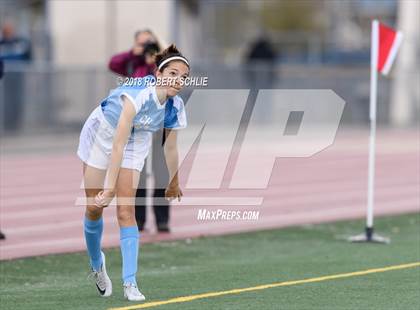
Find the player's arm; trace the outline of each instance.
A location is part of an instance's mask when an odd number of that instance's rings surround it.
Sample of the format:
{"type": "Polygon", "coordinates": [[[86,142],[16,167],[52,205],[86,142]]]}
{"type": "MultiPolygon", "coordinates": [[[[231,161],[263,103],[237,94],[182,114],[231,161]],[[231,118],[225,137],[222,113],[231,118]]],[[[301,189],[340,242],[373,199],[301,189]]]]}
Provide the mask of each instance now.
{"type": "Polygon", "coordinates": [[[165,137],[164,152],[169,174],[169,184],[165,192],[165,197],[170,200],[176,199],[180,200],[183,194],[179,186],[178,172],[179,164],[178,159],[177,136],[177,131],[165,128],[165,137]]]}
{"type": "Polygon", "coordinates": [[[112,200],[115,194],[117,180],[123,156],[124,149],[132,129],[133,119],[135,117],[136,113],[134,106],[126,96],[122,96],[123,106],[114,137],[110,161],[107,173],[106,183],[104,187],[104,190],[99,193],[96,198],[96,204],[100,207],[106,207],[112,200]]]}

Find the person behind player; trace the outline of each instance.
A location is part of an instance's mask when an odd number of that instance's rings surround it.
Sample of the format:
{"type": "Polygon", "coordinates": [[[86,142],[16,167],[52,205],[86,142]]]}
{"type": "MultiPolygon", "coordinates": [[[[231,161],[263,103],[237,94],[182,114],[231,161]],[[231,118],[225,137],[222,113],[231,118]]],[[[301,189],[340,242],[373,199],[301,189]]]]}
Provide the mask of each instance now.
{"type": "Polygon", "coordinates": [[[139,234],[135,219],[134,204],[137,185],[149,148],[152,133],[162,127],[166,128],[165,156],[169,174],[169,184],[166,190],[166,198],[180,200],[182,192],[179,186],[177,171],[178,167],[177,135],[176,129],[186,128],[186,117],[183,101],[177,94],[182,88],[182,80],[189,76],[189,61],[172,45],[156,56],[156,66],[155,77],[147,76],[141,81],[151,78],[158,80],[164,78],[173,78],[176,82],[168,85],[160,84],[148,86],[143,83],[131,85],[123,85],[111,91],[109,96],[90,114],[81,131],[77,154],[83,162],[84,185],[87,202],[84,223],[84,233],[92,272],[91,276],[96,282],[97,289],[102,297],[110,296],[112,292],[112,284],[106,270],[105,256],[101,249],[101,239],[103,228],[102,210],[117,196],[117,217],[120,228],[120,244],[122,256],[122,273],[124,297],[131,301],[140,301],[146,299],[138,288],[136,280],[139,238],[139,234]]]}
{"type": "Polygon", "coordinates": [[[148,29],[140,30],[135,33],[134,38],[133,47],[128,51],[116,54],[110,60],[108,66],[111,71],[126,77],[144,77],[153,73],[155,69],[155,62],[154,51],[158,53],[161,49],[158,39],[152,31],[148,29]]]}

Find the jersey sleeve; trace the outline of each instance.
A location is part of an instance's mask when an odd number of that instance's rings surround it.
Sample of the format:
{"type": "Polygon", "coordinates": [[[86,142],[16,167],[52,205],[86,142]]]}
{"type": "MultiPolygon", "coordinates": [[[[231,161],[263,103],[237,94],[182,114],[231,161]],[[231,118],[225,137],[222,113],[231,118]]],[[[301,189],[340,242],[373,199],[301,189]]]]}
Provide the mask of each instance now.
{"type": "Polygon", "coordinates": [[[165,111],[164,128],[177,130],[182,129],[187,127],[187,120],[185,108],[183,101],[180,97],[174,97],[169,103],[168,101],[165,111]]]}
{"type": "Polygon", "coordinates": [[[121,96],[126,96],[132,104],[135,110],[136,114],[138,114],[141,108],[144,103],[145,96],[143,95],[141,91],[136,94],[135,91],[128,90],[124,90],[120,95],[121,99],[123,97],[121,96]]]}
{"type": "Polygon", "coordinates": [[[149,75],[142,78],[134,78],[134,80],[130,80],[122,86],[120,97],[126,96],[133,105],[135,109],[136,114],[138,113],[145,102],[148,98],[148,93],[151,91],[148,91],[148,86],[155,81],[155,77],[153,75],[149,75]]]}
{"type": "Polygon", "coordinates": [[[136,100],[127,92],[122,92],[120,96],[121,100],[122,100],[124,96],[128,98],[129,101],[133,106],[135,110],[136,114],[138,113],[140,109],[138,105],[136,104],[136,100]]]}

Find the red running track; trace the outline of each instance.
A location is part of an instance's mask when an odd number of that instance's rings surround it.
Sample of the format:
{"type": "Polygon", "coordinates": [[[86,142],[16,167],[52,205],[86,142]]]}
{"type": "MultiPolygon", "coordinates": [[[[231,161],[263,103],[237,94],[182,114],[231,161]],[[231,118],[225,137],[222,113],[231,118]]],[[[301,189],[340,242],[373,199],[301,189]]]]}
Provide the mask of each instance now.
{"type": "MultiPolygon", "coordinates": [[[[205,197],[262,197],[262,204],[258,206],[177,205],[171,209],[171,222],[172,232],[168,234],[157,234],[151,226],[141,237],[142,243],[257,230],[365,217],[366,206],[368,131],[346,131],[339,133],[333,146],[310,158],[277,158],[268,188],[261,190],[229,190],[225,188],[218,190],[184,190],[185,199],[205,197]],[[204,208],[208,210],[259,211],[258,220],[197,220],[198,210],[204,208]]],[[[80,189],[81,175],[81,163],[70,149],[67,153],[21,154],[6,154],[1,156],[1,169],[0,228],[7,236],[6,240],[0,242],[0,260],[57,253],[80,251],[85,249],[82,224],[84,208],[75,204],[76,197],[84,197],[80,189]]],[[[418,131],[397,131],[383,130],[378,132],[375,207],[375,215],[395,214],[419,211],[420,189],[419,136],[418,131]]],[[[105,229],[103,237],[103,247],[113,247],[119,245],[119,232],[115,216],[115,208],[111,206],[105,210],[105,229]]]]}

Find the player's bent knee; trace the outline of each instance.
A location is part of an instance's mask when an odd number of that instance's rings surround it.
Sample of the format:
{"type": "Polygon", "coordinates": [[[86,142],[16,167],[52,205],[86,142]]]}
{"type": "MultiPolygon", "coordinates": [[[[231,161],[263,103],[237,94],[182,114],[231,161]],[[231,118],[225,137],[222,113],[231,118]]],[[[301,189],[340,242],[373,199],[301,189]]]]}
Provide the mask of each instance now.
{"type": "Polygon", "coordinates": [[[127,207],[125,208],[118,208],[117,210],[117,214],[118,222],[121,224],[126,224],[135,221],[135,215],[134,208],[131,208],[127,207]]]}
{"type": "Polygon", "coordinates": [[[87,218],[91,220],[95,220],[99,219],[102,215],[103,209],[95,206],[88,206],[87,205],[85,214],[87,218]]]}

